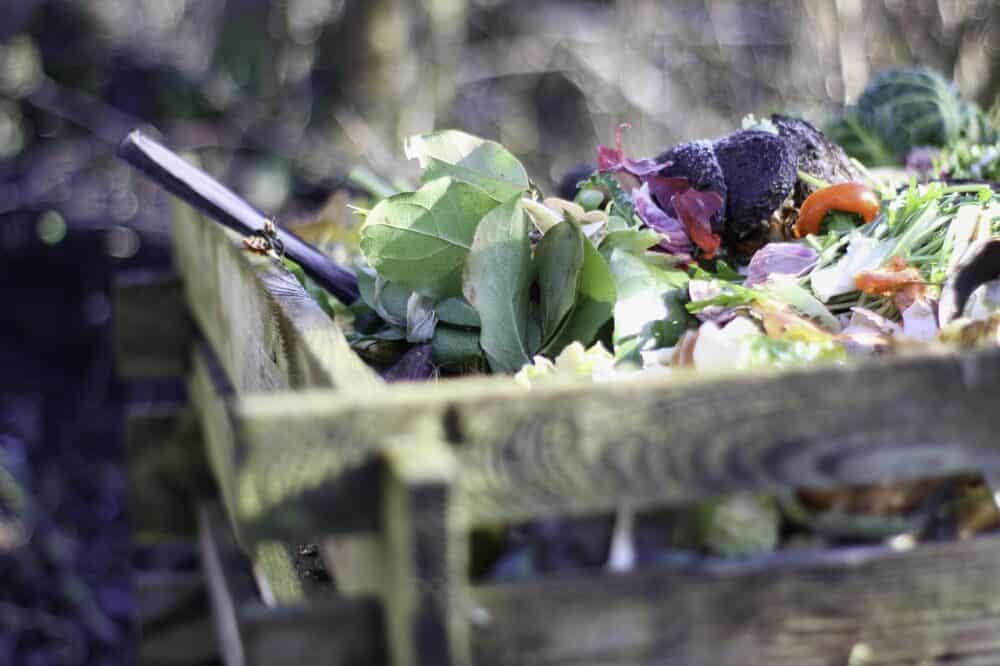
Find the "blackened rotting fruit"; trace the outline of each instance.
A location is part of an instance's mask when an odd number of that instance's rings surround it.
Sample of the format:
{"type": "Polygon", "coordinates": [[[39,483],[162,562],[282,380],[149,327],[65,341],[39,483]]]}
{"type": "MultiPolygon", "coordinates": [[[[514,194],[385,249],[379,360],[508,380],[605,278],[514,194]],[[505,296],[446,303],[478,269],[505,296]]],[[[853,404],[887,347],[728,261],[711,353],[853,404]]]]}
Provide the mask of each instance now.
{"type": "MultiPolygon", "coordinates": [[[[780,137],[788,143],[794,154],[798,156],[797,169],[814,176],[831,184],[835,183],[862,180],[862,175],[850,161],[844,150],[828,138],[814,126],[806,120],[775,114],[770,117],[772,122],[778,129],[780,137]]],[[[807,196],[817,189],[803,181],[799,180],[795,186],[795,205],[800,206],[807,196]]]]}
{"type": "Polygon", "coordinates": [[[745,247],[765,242],[768,231],[768,220],[792,192],[797,178],[797,157],[790,143],[778,135],[761,130],[741,130],[719,140],[713,145],[716,157],[724,175],[727,192],[726,203],[727,214],[723,236],[727,244],[745,247]]]}
{"type": "Polygon", "coordinates": [[[596,166],[592,164],[580,164],[570,169],[562,178],[557,185],[557,195],[563,199],[572,201],[579,191],[579,183],[588,179],[596,170],[596,166]]]}
{"type": "Polygon", "coordinates": [[[722,231],[726,213],[726,202],[727,189],[724,174],[715,154],[712,142],[705,140],[699,140],[679,144],[661,154],[655,159],[659,162],[668,161],[673,162],[660,171],[661,175],[669,177],[686,177],[693,188],[700,191],[714,191],[723,197],[723,205],[711,220],[713,229],[717,234],[722,231]]]}

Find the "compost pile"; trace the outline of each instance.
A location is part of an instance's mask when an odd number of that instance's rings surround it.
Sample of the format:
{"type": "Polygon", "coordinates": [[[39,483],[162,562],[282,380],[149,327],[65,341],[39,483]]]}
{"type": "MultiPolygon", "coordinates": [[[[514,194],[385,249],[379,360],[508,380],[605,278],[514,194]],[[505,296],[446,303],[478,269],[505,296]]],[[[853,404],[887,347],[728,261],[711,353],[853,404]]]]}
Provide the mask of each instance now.
{"type": "MultiPolygon", "coordinates": [[[[981,110],[961,100],[949,83],[927,70],[893,70],[875,77],[860,100],[829,128],[848,151],[807,121],[783,115],[745,119],[741,128],[722,138],[684,142],[652,158],[632,159],[623,147],[626,127],[618,129],[614,146],[598,147],[596,164],[570,176],[558,197],[542,196],[514,155],[498,144],[457,131],[442,131],[409,139],[405,154],[423,168],[422,185],[361,210],[359,276],[362,300],[348,308],[311,289],[329,310],[351,326],[351,344],[389,380],[416,380],[474,372],[511,373],[528,390],[540,383],[585,377],[608,382],[638,374],[783,368],[818,363],[845,363],[865,355],[975,347],[1000,343],[1000,207],[989,183],[960,181],[1000,172],[995,131],[981,110]],[[902,188],[870,172],[863,160],[877,165],[919,163],[902,188]]],[[[629,540],[652,534],[651,560],[686,550],[727,555],[766,551],[791,542],[873,541],[907,534],[918,538],[966,536],[998,523],[989,489],[979,477],[826,492],[804,491],[788,497],[735,497],[690,509],[648,515],[629,528],[629,540]]],[[[604,563],[614,522],[561,522],[504,534],[494,575],[528,569],[604,563]]]]}

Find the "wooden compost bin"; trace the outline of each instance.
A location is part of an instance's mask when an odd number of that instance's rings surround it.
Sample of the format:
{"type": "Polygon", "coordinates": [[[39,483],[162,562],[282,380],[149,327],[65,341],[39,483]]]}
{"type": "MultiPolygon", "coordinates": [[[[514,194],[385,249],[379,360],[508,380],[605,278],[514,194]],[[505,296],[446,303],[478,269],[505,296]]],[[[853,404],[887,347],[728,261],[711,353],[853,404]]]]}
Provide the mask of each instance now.
{"type": "Polygon", "coordinates": [[[656,567],[619,575],[597,572],[511,583],[470,584],[466,573],[469,528],[541,518],[676,504],[737,491],[775,491],[910,479],[1000,466],[1000,350],[878,359],[845,367],[543,387],[527,392],[507,378],[472,378],[387,386],[354,354],[333,322],[278,263],[246,253],[239,238],[178,205],[173,230],[178,271],[198,334],[184,346],[165,336],[171,325],[147,326],[145,336],[123,334],[125,363],[183,367],[225,513],[208,505],[201,510],[199,538],[226,664],[349,664],[628,665],[1000,663],[1000,538],[989,536],[904,550],[876,547],[791,552],[682,567],[656,567]],[[294,547],[302,543],[321,543],[338,593],[320,593],[295,576],[294,547]]]}

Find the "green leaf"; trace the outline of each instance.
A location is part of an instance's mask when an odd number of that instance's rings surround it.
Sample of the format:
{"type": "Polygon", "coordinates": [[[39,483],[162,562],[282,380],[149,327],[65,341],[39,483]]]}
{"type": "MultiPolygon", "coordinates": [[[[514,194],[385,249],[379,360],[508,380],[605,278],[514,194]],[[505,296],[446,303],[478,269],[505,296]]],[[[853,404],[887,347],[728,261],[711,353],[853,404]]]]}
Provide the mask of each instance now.
{"type": "Polygon", "coordinates": [[[600,249],[605,256],[609,258],[613,250],[617,248],[635,255],[640,255],[660,241],[661,235],[652,229],[629,229],[610,231],[602,242],[600,249]]]}
{"type": "Polygon", "coordinates": [[[461,291],[461,271],[479,221],[496,204],[481,188],[449,178],[441,178],[429,182],[415,192],[396,195],[380,202],[369,214],[361,230],[361,250],[368,263],[385,279],[428,296],[440,298],[459,295],[461,291]]]}
{"type": "Polygon", "coordinates": [[[475,309],[463,297],[450,297],[437,303],[435,307],[440,321],[444,323],[471,328],[479,328],[481,324],[479,316],[475,309]]]}
{"type": "Polygon", "coordinates": [[[537,267],[541,309],[540,313],[543,345],[551,340],[572,309],[576,300],[577,283],[584,260],[584,236],[577,224],[567,220],[548,230],[536,246],[535,259],[537,267]]]}
{"type": "Polygon", "coordinates": [[[530,243],[528,237],[528,221],[517,196],[487,213],[478,226],[465,264],[464,281],[464,296],[479,314],[482,324],[480,336],[480,343],[494,372],[515,372],[530,360],[531,351],[527,334],[530,287],[532,280],[530,243]]]}
{"type": "Polygon", "coordinates": [[[629,226],[634,227],[638,226],[635,217],[635,209],[630,195],[624,190],[612,172],[597,172],[581,185],[582,188],[591,188],[606,191],[613,203],[609,213],[622,218],[629,226]]]}
{"type": "Polygon", "coordinates": [[[482,351],[479,345],[479,332],[439,325],[436,329],[432,341],[432,357],[435,364],[445,369],[452,370],[460,370],[479,365],[482,358],[482,351]]]}
{"type": "Polygon", "coordinates": [[[650,265],[638,257],[616,248],[611,254],[610,266],[618,296],[614,308],[614,342],[616,347],[630,338],[645,334],[651,337],[650,326],[656,322],[675,319],[679,315],[669,306],[673,299],[664,298],[668,292],[686,287],[689,276],[682,270],[663,270],[650,265]]]}
{"type": "Polygon", "coordinates": [[[748,288],[734,284],[724,284],[722,292],[710,298],[689,302],[686,306],[687,311],[696,314],[710,307],[717,306],[728,308],[744,306],[749,306],[767,296],[763,290],[752,288],[748,288]]]}
{"type": "Polygon", "coordinates": [[[527,190],[529,186],[529,179],[523,166],[508,150],[498,143],[490,141],[456,130],[444,130],[428,134],[413,136],[405,143],[405,152],[408,159],[417,159],[424,170],[423,178],[425,182],[444,176],[449,176],[457,180],[479,186],[498,202],[502,202],[527,190]]]}
{"type": "Polygon", "coordinates": [[[356,266],[356,272],[361,299],[384,320],[395,325],[401,325],[407,320],[407,302],[413,292],[398,285],[379,278],[370,267],[365,266],[360,261],[356,266]]]}
{"type": "Polygon", "coordinates": [[[576,341],[588,347],[604,325],[612,316],[617,295],[614,277],[604,257],[593,245],[590,241],[585,239],[583,244],[584,250],[584,258],[576,290],[576,302],[568,320],[557,338],[546,346],[544,353],[551,355],[557,354],[570,343],[576,341]]]}

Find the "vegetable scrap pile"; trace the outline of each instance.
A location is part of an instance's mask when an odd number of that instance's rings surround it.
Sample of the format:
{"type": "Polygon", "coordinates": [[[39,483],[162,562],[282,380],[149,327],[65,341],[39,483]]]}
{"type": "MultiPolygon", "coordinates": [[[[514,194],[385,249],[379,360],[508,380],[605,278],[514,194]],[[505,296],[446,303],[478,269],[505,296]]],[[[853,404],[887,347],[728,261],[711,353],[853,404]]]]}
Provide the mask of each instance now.
{"type": "MultiPolygon", "coordinates": [[[[614,145],[598,147],[596,165],[573,186],[572,198],[544,197],[515,157],[501,145],[457,131],[442,131],[409,139],[405,154],[423,167],[421,187],[383,199],[361,214],[359,276],[362,302],[333,308],[353,321],[352,346],[392,381],[477,372],[512,373],[525,388],[571,376],[603,381],[645,373],[733,370],[847,362],[854,357],[903,350],[1000,344],[1000,208],[990,184],[926,180],[927,170],[915,171],[905,188],[888,187],[863,164],[900,164],[931,144],[949,159],[949,175],[981,174],[997,133],[980,110],[957,97],[951,85],[925,70],[894,70],[878,76],[830,132],[848,151],[807,121],[782,115],[744,119],[743,127],[722,138],[681,143],[652,158],[632,159],[623,148],[624,127],[617,132],[614,145]]],[[[804,491],[788,497],[736,497],[640,521],[630,539],[661,519],[670,523],[653,552],[664,553],[681,546],[727,555],[774,549],[789,533],[813,539],[878,539],[917,533],[926,536],[942,506],[951,507],[951,534],[970,534],[999,522],[990,489],[976,477],[828,492],[804,491]]],[[[536,564],[547,527],[536,525],[526,547],[536,564]]],[[[517,570],[508,550],[497,571],[517,570]]]]}
{"type": "MultiPolygon", "coordinates": [[[[993,317],[1000,295],[993,284],[984,284],[968,296],[967,317],[942,322],[938,307],[948,280],[1000,232],[1000,209],[988,184],[913,183],[897,193],[866,177],[863,167],[806,121],[776,115],[764,120],[747,118],[742,129],[717,140],[679,144],[655,158],[633,159],[624,154],[621,129],[614,147],[600,146],[595,171],[579,184],[573,201],[540,195],[515,157],[499,144],[452,130],[412,138],[406,152],[425,166],[421,188],[389,197],[363,213],[358,272],[363,302],[353,305],[353,345],[391,378],[425,379],[439,373],[516,373],[524,384],[556,367],[560,354],[576,344],[611,363],[598,364],[611,375],[685,368],[720,370],[846,360],[849,356],[961,338],[956,332],[971,321],[993,317]]],[[[580,356],[575,346],[566,358],[580,356]]]]}

